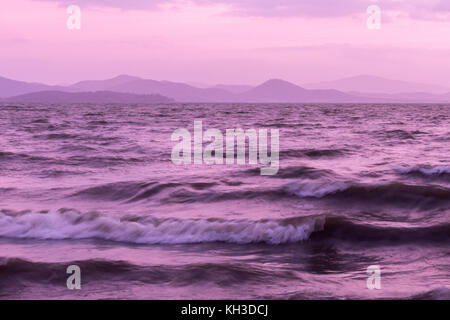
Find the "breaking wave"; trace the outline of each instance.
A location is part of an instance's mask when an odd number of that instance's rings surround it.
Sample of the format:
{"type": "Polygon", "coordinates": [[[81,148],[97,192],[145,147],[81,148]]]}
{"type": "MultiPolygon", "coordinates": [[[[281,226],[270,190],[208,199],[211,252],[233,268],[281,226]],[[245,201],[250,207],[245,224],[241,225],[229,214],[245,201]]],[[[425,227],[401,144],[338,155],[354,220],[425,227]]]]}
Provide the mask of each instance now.
{"type": "Polygon", "coordinates": [[[397,182],[373,184],[360,184],[356,183],[335,181],[330,182],[320,181],[293,182],[285,186],[287,192],[302,198],[327,198],[335,200],[344,201],[348,204],[363,202],[386,206],[387,205],[395,205],[405,207],[419,207],[425,209],[429,209],[450,202],[450,189],[444,187],[432,185],[416,185],[397,182]]]}
{"type": "Polygon", "coordinates": [[[450,166],[443,165],[433,166],[421,166],[408,166],[395,168],[396,172],[403,175],[415,176],[430,179],[436,178],[437,179],[443,179],[450,180],[450,166]]]}
{"type": "Polygon", "coordinates": [[[444,223],[429,226],[393,227],[384,227],[368,224],[355,223],[343,217],[322,215],[279,219],[244,220],[232,219],[196,219],[158,218],[151,216],[137,216],[111,217],[95,212],[81,213],[71,209],[61,209],[56,211],[34,213],[29,211],[15,212],[3,210],[0,214],[0,237],[23,239],[61,240],[82,239],[98,239],[118,242],[140,244],[186,244],[220,242],[239,244],[264,243],[274,245],[300,242],[310,239],[344,240],[353,242],[366,241],[399,244],[407,242],[450,242],[450,224],[444,223]]]}
{"type": "Polygon", "coordinates": [[[0,236],[4,237],[25,239],[29,238],[54,240],[63,239],[99,239],[140,244],[175,244],[217,242],[224,242],[240,244],[257,243],[277,244],[297,242],[308,239],[312,232],[323,229],[324,217],[305,217],[294,219],[287,219],[271,220],[267,219],[254,221],[248,220],[200,219],[183,219],[127,216],[122,218],[109,217],[95,212],[83,213],[71,210],[60,210],[56,212],[41,213],[25,212],[16,213],[3,211],[0,215],[0,236]]]}

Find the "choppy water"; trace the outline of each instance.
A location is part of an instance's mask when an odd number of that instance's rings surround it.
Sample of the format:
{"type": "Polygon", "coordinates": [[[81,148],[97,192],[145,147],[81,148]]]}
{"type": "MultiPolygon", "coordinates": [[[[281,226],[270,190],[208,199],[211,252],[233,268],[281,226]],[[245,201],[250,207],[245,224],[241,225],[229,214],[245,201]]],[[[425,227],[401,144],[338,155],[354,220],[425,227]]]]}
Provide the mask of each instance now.
{"type": "Polygon", "coordinates": [[[200,299],[223,298],[311,299],[318,298],[415,298],[450,299],[450,105],[314,105],[244,104],[100,105],[16,105],[2,104],[0,113],[0,298],[75,298],[200,299]],[[192,129],[194,119],[203,121],[204,129],[253,128],[280,129],[280,170],[276,176],[261,176],[257,166],[195,165],[176,166],[170,161],[172,132],[178,128],[192,129]],[[80,265],[82,272],[82,290],[66,289],[66,267],[72,264],[80,265]],[[366,289],[367,269],[370,265],[380,265],[381,273],[381,290],[366,289]]]}

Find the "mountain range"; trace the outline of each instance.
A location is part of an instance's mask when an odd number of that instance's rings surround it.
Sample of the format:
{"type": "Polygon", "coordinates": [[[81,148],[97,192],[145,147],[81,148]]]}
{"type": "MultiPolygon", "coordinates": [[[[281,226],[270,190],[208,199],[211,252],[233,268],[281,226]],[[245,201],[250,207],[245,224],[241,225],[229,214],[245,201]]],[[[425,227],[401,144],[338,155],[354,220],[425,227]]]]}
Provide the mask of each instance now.
{"type": "Polygon", "coordinates": [[[6,101],[17,102],[62,103],[169,103],[174,101],[173,99],[157,94],[145,95],[141,95],[108,91],[82,92],[47,91],[39,91],[3,99],[6,101]]]}
{"type": "Polygon", "coordinates": [[[306,85],[302,87],[280,79],[271,79],[257,86],[220,84],[206,88],[200,88],[185,83],[166,81],[160,81],[125,75],[120,75],[114,78],[103,80],[88,80],[65,86],[53,86],[37,83],[29,83],[0,77],[0,98],[7,101],[38,102],[115,102],[119,103],[134,102],[215,102],[296,103],[312,103],[316,102],[327,103],[354,103],[358,102],[379,103],[414,103],[439,103],[450,102],[450,89],[438,86],[393,80],[372,76],[360,76],[333,81],[306,85]]]}
{"type": "Polygon", "coordinates": [[[389,94],[400,94],[416,92],[421,92],[435,94],[441,94],[450,92],[450,88],[442,86],[411,82],[395,80],[369,75],[359,75],[357,76],[344,78],[333,81],[315,83],[305,84],[304,87],[308,89],[330,89],[330,88],[345,92],[349,92],[389,94]]]}

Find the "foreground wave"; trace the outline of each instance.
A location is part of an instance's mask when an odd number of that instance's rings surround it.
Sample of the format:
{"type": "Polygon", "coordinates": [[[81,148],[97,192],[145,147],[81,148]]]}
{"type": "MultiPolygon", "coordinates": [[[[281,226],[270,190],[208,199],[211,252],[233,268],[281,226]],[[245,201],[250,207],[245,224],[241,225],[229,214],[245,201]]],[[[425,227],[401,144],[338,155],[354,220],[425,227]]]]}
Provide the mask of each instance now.
{"type": "Polygon", "coordinates": [[[240,244],[263,243],[275,245],[280,244],[300,242],[311,238],[318,239],[324,239],[332,241],[342,240],[356,243],[366,241],[394,244],[411,243],[445,243],[450,241],[450,223],[443,223],[419,227],[386,227],[374,225],[356,223],[342,217],[321,215],[304,217],[294,217],[282,219],[243,220],[233,219],[188,219],[145,217],[138,216],[112,217],[93,212],[83,213],[74,210],[62,209],[55,212],[10,212],[3,210],[0,214],[0,237],[23,239],[62,240],[67,239],[99,239],[120,242],[140,244],[186,244],[216,242],[220,242],[240,244]]]}
{"type": "Polygon", "coordinates": [[[224,242],[242,244],[261,242],[271,244],[291,243],[308,239],[312,232],[323,229],[324,217],[305,217],[293,219],[286,219],[272,220],[266,219],[254,221],[248,220],[202,219],[183,219],[127,216],[120,218],[106,216],[95,212],[83,213],[71,210],[60,210],[56,212],[41,213],[25,212],[20,213],[3,211],[0,215],[0,236],[4,237],[24,239],[28,238],[56,240],[61,239],[99,239],[140,244],[175,244],[213,242],[224,242]]]}
{"type": "Polygon", "coordinates": [[[146,283],[160,284],[167,283],[178,286],[190,285],[201,282],[215,283],[222,286],[230,286],[244,282],[258,282],[277,279],[296,280],[295,272],[285,271],[275,273],[269,268],[262,266],[253,266],[243,263],[197,263],[182,265],[139,265],[124,261],[91,259],[78,261],[60,262],[38,262],[17,258],[0,257],[0,271],[6,280],[2,285],[17,285],[16,281],[30,281],[48,284],[65,284],[67,277],[65,271],[68,265],[77,264],[83,271],[83,277],[86,282],[100,281],[113,279],[117,281],[136,281],[146,283]]]}

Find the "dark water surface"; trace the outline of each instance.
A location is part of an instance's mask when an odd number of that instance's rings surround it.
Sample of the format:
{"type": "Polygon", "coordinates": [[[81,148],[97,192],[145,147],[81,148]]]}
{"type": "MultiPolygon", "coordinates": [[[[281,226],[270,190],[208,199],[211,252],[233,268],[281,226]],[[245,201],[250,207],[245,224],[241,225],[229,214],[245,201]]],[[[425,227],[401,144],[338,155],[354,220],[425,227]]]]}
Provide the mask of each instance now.
{"type": "Polygon", "coordinates": [[[450,105],[307,105],[273,104],[69,105],[31,104],[22,105],[0,104],[0,298],[73,298],[200,299],[223,298],[313,299],[318,298],[415,298],[450,299],[450,105]],[[280,129],[280,170],[276,176],[261,176],[257,165],[174,165],[170,158],[172,148],[171,135],[176,128],[187,128],[192,132],[194,120],[203,120],[204,128],[280,129]],[[82,290],[66,289],[66,267],[72,264],[80,266],[82,273],[82,290]],[[381,273],[381,290],[366,289],[367,267],[379,264],[381,273]]]}

